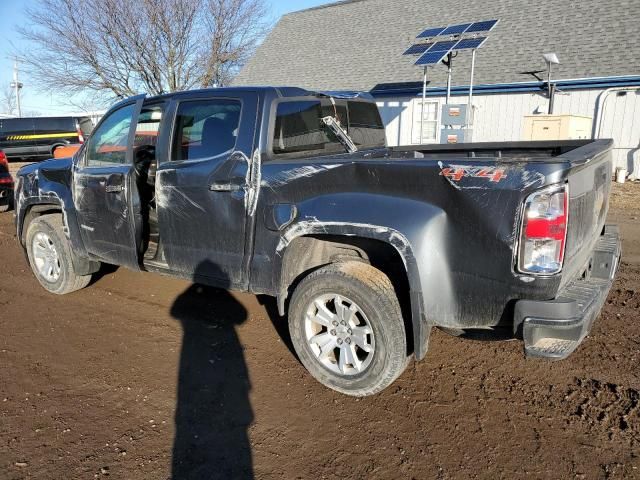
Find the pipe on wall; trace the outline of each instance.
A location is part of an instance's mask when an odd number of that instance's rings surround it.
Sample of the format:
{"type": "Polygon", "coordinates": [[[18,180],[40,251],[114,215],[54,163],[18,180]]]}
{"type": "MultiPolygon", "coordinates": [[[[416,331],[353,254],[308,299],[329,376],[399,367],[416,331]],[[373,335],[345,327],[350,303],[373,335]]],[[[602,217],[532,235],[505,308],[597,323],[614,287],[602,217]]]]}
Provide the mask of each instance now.
{"type": "Polygon", "coordinates": [[[598,139],[600,136],[602,125],[603,114],[605,103],[611,93],[616,92],[633,92],[640,91],[640,87],[613,87],[602,91],[598,97],[597,102],[596,100],[595,114],[592,132],[592,139],[598,139]]]}

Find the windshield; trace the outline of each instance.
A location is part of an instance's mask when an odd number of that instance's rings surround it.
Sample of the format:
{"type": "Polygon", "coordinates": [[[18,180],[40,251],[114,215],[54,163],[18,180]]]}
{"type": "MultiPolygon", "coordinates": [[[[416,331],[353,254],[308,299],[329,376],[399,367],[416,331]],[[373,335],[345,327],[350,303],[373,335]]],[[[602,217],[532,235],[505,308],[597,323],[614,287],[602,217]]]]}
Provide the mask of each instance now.
{"type": "Polygon", "coordinates": [[[338,99],[333,102],[329,99],[287,101],[279,103],[277,107],[273,140],[273,153],[279,156],[292,154],[299,156],[330,154],[345,152],[345,142],[336,135],[336,129],[328,128],[322,118],[331,117],[337,120],[358,149],[380,148],[385,146],[385,130],[376,105],[372,102],[338,99]]]}

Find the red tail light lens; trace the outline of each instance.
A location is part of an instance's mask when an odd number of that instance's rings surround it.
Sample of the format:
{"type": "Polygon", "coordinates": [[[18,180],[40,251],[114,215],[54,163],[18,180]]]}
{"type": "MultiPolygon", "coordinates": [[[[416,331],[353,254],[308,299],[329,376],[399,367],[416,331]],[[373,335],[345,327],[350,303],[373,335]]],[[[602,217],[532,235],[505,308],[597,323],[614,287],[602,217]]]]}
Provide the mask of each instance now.
{"type": "Polygon", "coordinates": [[[568,185],[563,185],[544,189],[529,196],[525,202],[525,206],[519,250],[518,266],[520,272],[544,275],[556,274],[562,270],[565,251],[568,220],[568,185]]]}
{"type": "Polygon", "coordinates": [[[0,164],[8,169],[9,165],[8,164],[8,160],[5,153],[4,152],[0,150],[0,164]]]}
{"type": "Polygon", "coordinates": [[[81,129],[80,124],[77,120],[76,123],[76,130],[78,138],[78,142],[81,144],[85,142],[85,139],[83,133],[81,129]]]}

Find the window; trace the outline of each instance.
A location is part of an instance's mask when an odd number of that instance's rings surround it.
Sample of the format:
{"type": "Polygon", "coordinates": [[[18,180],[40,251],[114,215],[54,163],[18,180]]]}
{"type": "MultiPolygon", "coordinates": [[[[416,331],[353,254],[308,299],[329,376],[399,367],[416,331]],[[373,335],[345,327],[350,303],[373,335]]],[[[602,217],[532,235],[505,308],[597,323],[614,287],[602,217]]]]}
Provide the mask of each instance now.
{"type": "Polygon", "coordinates": [[[41,117],[39,118],[34,118],[34,130],[38,133],[42,134],[49,133],[67,133],[76,134],[76,127],[74,119],[71,117],[41,117]]]}
{"type": "Polygon", "coordinates": [[[304,154],[308,155],[340,153],[345,151],[344,147],[330,131],[324,128],[321,119],[325,116],[333,116],[337,118],[359,148],[377,148],[385,146],[385,130],[377,107],[374,103],[359,101],[346,101],[342,99],[321,99],[321,100],[287,101],[279,103],[277,108],[273,141],[273,153],[277,155],[296,154],[304,154]]]}
{"type": "Polygon", "coordinates": [[[92,131],[94,126],[93,123],[90,118],[86,117],[80,117],[78,120],[78,124],[82,133],[86,136],[90,135],[92,131]]]}
{"type": "Polygon", "coordinates": [[[438,141],[438,113],[439,103],[436,101],[425,101],[424,106],[423,121],[421,121],[422,107],[422,100],[420,99],[414,102],[412,138],[412,144],[416,144],[433,143],[438,141]],[[422,129],[422,139],[421,136],[421,127],[422,129]]]}
{"type": "Polygon", "coordinates": [[[163,115],[164,104],[156,104],[154,105],[144,105],[139,115],[134,138],[133,147],[134,164],[139,165],[142,161],[147,165],[156,161],[156,146],[159,133],[160,125],[163,115]]]}
{"type": "Polygon", "coordinates": [[[369,148],[378,147],[384,147],[386,143],[386,137],[385,128],[380,116],[380,114],[376,104],[358,101],[348,101],[349,126],[348,132],[355,144],[359,147],[365,147],[369,148]]]}
{"type": "Polygon", "coordinates": [[[134,149],[147,146],[156,146],[161,121],[163,114],[163,109],[164,105],[159,104],[157,105],[144,105],[138,118],[134,142],[134,149]]]}
{"type": "Polygon", "coordinates": [[[87,148],[86,165],[90,167],[105,166],[111,166],[126,163],[126,155],[129,133],[132,119],[135,107],[135,103],[121,108],[112,113],[103,121],[90,138],[87,148]]]}
{"type": "MultiPolygon", "coordinates": [[[[285,102],[278,104],[273,147],[274,154],[280,154],[300,152],[319,152],[325,150],[330,142],[326,132],[321,126],[322,109],[320,101],[300,101],[298,102],[285,102]]],[[[333,146],[336,151],[343,150],[339,144],[333,146]]]]}
{"type": "Polygon", "coordinates": [[[14,119],[8,119],[0,120],[0,131],[4,134],[33,134],[33,130],[34,126],[32,118],[16,118],[14,119]]]}
{"type": "Polygon", "coordinates": [[[238,100],[217,99],[211,100],[188,101],[180,103],[177,111],[171,158],[172,161],[190,161],[211,158],[230,152],[235,148],[238,132],[241,108],[241,104],[238,100]]]}

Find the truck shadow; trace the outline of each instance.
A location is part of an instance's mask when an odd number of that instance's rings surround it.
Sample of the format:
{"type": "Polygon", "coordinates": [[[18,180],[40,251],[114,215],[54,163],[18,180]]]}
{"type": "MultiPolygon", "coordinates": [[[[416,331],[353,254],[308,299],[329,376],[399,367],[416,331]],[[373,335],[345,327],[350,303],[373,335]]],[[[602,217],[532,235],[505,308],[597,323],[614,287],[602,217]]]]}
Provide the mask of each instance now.
{"type": "Polygon", "coordinates": [[[276,332],[282,341],[296,360],[298,357],[292,342],[289,331],[288,322],[288,316],[281,317],[278,311],[277,301],[275,297],[264,295],[258,295],[257,299],[259,303],[264,309],[276,332]]]}
{"type": "Polygon", "coordinates": [[[119,266],[102,263],[98,272],[94,273],[91,280],[90,285],[92,286],[100,282],[103,278],[107,276],[115,273],[119,270],[119,266]]]}
{"type": "MultiPolygon", "coordinates": [[[[171,315],[180,322],[183,330],[183,340],[180,358],[172,465],[172,480],[197,479],[253,479],[251,447],[248,436],[248,429],[253,420],[253,414],[249,398],[250,384],[242,347],[235,328],[247,319],[247,310],[227,291],[194,284],[177,297],[171,308],[171,315]]],[[[202,262],[195,272],[212,272],[211,262],[202,262]]]]}

